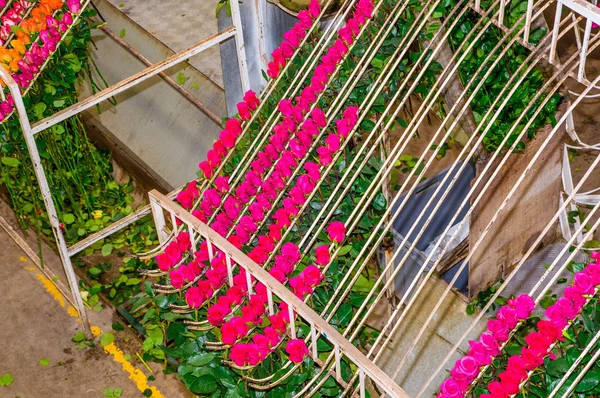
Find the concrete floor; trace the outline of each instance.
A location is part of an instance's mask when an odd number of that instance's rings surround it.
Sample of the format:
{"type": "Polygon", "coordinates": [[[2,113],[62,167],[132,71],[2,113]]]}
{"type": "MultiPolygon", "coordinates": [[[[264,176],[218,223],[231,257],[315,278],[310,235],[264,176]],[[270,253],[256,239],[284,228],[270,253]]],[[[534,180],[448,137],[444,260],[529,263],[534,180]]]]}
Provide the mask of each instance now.
{"type": "MultiPolygon", "coordinates": [[[[116,333],[110,329],[116,318],[113,312],[106,308],[99,313],[88,311],[94,332],[114,332],[115,342],[103,348],[98,342],[94,348],[78,349],[71,339],[78,332],[83,330],[76,311],[34,264],[24,251],[11,238],[4,229],[0,228],[0,299],[3,304],[1,314],[3,320],[0,329],[0,340],[3,344],[0,355],[0,376],[10,372],[15,381],[9,386],[0,386],[0,397],[6,398],[63,397],[104,397],[104,388],[122,388],[122,397],[143,397],[142,391],[150,387],[154,398],[192,396],[174,375],[166,376],[161,373],[161,364],[151,364],[156,381],[148,381],[149,372],[136,358],[136,352],[143,352],[131,329],[116,333]],[[50,363],[44,366],[39,363],[44,358],[50,363]],[[132,357],[128,361],[124,357],[127,353],[132,357]]],[[[49,251],[47,245],[45,258],[50,276],[59,259],[49,251]]],[[[0,216],[6,215],[6,204],[0,203],[0,216]]],[[[56,272],[59,281],[65,281],[60,272],[56,272]]]]}

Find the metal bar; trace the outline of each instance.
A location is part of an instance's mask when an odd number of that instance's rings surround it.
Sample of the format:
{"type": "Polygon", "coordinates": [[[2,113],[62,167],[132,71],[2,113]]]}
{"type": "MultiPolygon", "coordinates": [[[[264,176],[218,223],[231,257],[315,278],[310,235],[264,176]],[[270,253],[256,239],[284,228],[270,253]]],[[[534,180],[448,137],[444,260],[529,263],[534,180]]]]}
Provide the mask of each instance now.
{"type": "Polygon", "coordinates": [[[168,237],[165,232],[165,219],[163,211],[161,207],[150,197],[150,205],[152,212],[153,218],[155,222],[156,230],[159,241],[161,245],[168,239],[168,237]]]}
{"type": "Polygon", "coordinates": [[[229,2],[233,24],[235,28],[235,34],[234,38],[237,50],[237,58],[240,76],[242,91],[244,93],[250,90],[250,82],[248,72],[244,41],[239,5],[238,0],[233,0],[229,2]]]}
{"type": "MultiPolygon", "coordinates": [[[[555,385],[551,393],[547,398],[553,398],[582,361],[584,357],[588,354],[590,350],[597,342],[600,338],[600,330],[588,344],[568,370],[563,376],[557,385],[555,385]]],[[[579,373],[577,377],[562,396],[563,397],[569,397],[573,391],[592,365],[594,365],[600,356],[600,350],[596,350],[592,358],[588,361],[583,369],[579,373]]]]}
{"type": "Polygon", "coordinates": [[[583,41],[581,50],[580,51],[580,62],[578,72],[578,81],[582,82],[585,78],[585,69],[587,54],[587,50],[588,50],[591,32],[592,26],[592,19],[587,19],[585,28],[583,41]]]}
{"type": "Polygon", "coordinates": [[[134,75],[119,82],[79,102],[60,111],[53,115],[38,122],[32,126],[32,133],[36,134],[58,123],[84,111],[107,99],[124,91],[136,85],[181,62],[182,62],[199,53],[234,36],[236,31],[235,27],[230,27],[214,35],[143,70],[134,75]]]}
{"type": "Polygon", "coordinates": [[[68,251],[67,244],[60,228],[60,223],[40,157],[37,146],[18,85],[14,80],[10,74],[4,67],[0,67],[0,77],[8,87],[13,98],[21,127],[26,143],[47,212],[49,221],[51,225],[61,259],[77,311],[82,323],[83,328],[87,338],[93,338],[84,305],[82,300],[77,278],[72,265],[68,251]]]}
{"type": "Polygon", "coordinates": [[[524,41],[527,42],[529,41],[531,26],[533,10],[533,0],[528,0],[526,14],[526,18],[524,30],[524,41]]]}
{"type": "Polygon", "coordinates": [[[340,351],[359,368],[363,370],[375,383],[387,393],[394,397],[403,398],[409,398],[409,395],[381,370],[370,361],[353,345],[342,336],[336,329],[326,322],[311,308],[296,296],[260,266],[205,224],[193,216],[177,204],[172,202],[165,196],[154,190],[149,192],[149,196],[154,198],[164,209],[175,214],[178,218],[191,226],[209,241],[213,243],[223,252],[231,256],[231,258],[260,282],[273,291],[282,301],[286,302],[290,310],[295,312],[304,319],[315,326],[325,338],[335,345],[339,346],[340,351]]]}
{"type": "MultiPolygon", "coordinates": [[[[187,91],[164,72],[161,72],[157,74],[170,86],[200,110],[216,124],[220,127],[222,124],[222,118],[217,115],[213,112],[197,98],[187,91]]],[[[106,26],[103,26],[99,28],[103,32],[120,46],[126,50],[139,60],[146,66],[151,66],[153,63],[128,43],[122,39],[114,32],[106,26]]]]}
{"type": "Polygon", "coordinates": [[[553,29],[552,34],[552,38],[550,50],[549,61],[553,65],[557,56],[556,53],[559,31],[562,13],[562,0],[558,0],[557,3],[553,29]]]}

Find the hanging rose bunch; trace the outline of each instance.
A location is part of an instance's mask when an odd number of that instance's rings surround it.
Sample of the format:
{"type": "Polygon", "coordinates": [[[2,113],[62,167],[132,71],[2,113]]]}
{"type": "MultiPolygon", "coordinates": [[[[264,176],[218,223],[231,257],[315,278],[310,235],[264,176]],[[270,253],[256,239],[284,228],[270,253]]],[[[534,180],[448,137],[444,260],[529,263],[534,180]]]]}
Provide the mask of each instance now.
{"type": "Polygon", "coordinates": [[[287,62],[293,55],[296,49],[297,49],[315,20],[319,15],[321,11],[319,0],[311,0],[307,10],[303,10],[298,13],[299,22],[294,25],[293,28],[284,34],[284,40],[280,46],[271,53],[272,60],[267,67],[267,74],[271,79],[276,79],[285,66],[287,62]]]}
{"type": "Polygon", "coordinates": [[[225,124],[225,129],[220,132],[219,139],[213,144],[213,148],[207,152],[207,160],[200,162],[199,167],[203,175],[206,179],[210,179],[213,175],[215,171],[221,164],[223,159],[234,146],[242,132],[242,121],[250,120],[252,113],[257,110],[260,102],[255,93],[250,89],[244,96],[243,101],[236,105],[240,114],[240,119],[234,118],[228,119],[225,124]]]}
{"type": "MultiPolygon", "coordinates": [[[[11,9],[7,10],[4,14],[0,19],[1,26],[0,27],[0,45],[3,46],[5,42],[13,33],[11,28],[20,24],[24,16],[32,3],[23,0],[14,1],[11,5],[11,9]]],[[[0,5],[2,8],[6,5],[0,5]]]]}
{"type": "MultiPolygon", "coordinates": [[[[545,356],[555,359],[550,350],[557,342],[563,340],[562,332],[580,312],[589,299],[594,295],[600,283],[600,265],[596,259],[596,263],[587,265],[585,269],[575,274],[572,286],[565,289],[563,297],[544,311],[547,319],[538,321],[537,330],[525,336],[526,346],[521,348],[521,354],[509,357],[506,370],[498,374],[499,381],[493,381],[487,386],[490,393],[481,395],[482,398],[504,398],[517,394],[520,390],[520,386],[529,378],[529,373],[544,363],[545,356]]],[[[437,397],[447,398],[464,397],[469,386],[480,374],[482,367],[489,365],[500,352],[502,345],[508,340],[510,331],[516,329],[519,323],[530,316],[535,304],[529,295],[521,295],[500,309],[495,319],[488,322],[488,331],[482,334],[479,341],[469,341],[471,348],[467,356],[459,360],[450,372],[450,378],[445,380],[437,397]]]]}
{"type": "Polygon", "coordinates": [[[459,397],[464,397],[465,393],[472,382],[480,373],[482,367],[490,364],[493,358],[500,353],[500,348],[508,339],[510,330],[513,330],[519,322],[526,320],[531,314],[535,306],[531,297],[527,295],[522,295],[512,300],[509,300],[508,304],[500,308],[495,319],[488,321],[487,331],[483,333],[478,341],[469,341],[470,349],[467,355],[456,362],[455,366],[450,372],[450,378],[446,379],[441,386],[441,391],[437,396],[442,398],[459,397]]]}
{"type": "MultiPolygon", "coordinates": [[[[276,347],[282,339],[290,322],[290,316],[287,304],[283,302],[279,304],[280,311],[269,317],[270,326],[266,327],[262,333],[258,333],[252,336],[252,343],[245,344],[241,343],[234,344],[230,353],[230,359],[238,366],[254,366],[264,360],[276,347]],[[251,355],[245,354],[248,350],[256,354],[251,355]]],[[[298,296],[297,287],[292,286],[292,280],[298,281],[296,286],[304,285],[314,288],[323,280],[324,276],[316,264],[305,268],[298,277],[290,279],[290,285],[298,296]]],[[[285,347],[291,362],[301,363],[309,352],[303,340],[290,340],[285,347]]],[[[334,245],[341,242],[337,240],[345,236],[345,228],[342,223],[334,222],[328,228],[328,235],[334,245]]],[[[328,265],[330,259],[329,254],[330,247],[325,245],[319,247],[315,253],[316,263],[322,266],[328,265]],[[326,248],[327,254],[323,253],[326,248]]],[[[245,336],[248,331],[240,335],[233,335],[227,332],[233,327],[226,322],[221,328],[222,334],[227,333],[227,341],[222,342],[229,344],[245,336]]]]}
{"type": "Polygon", "coordinates": [[[174,267],[182,260],[183,254],[191,249],[190,235],[186,232],[182,232],[177,236],[175,240],[169,243],[163,252],[156,257],[159,269],[165,273],[174,267]]]}
{"type": "MultiPolygon", "coordinates": [[[[54,12],[62,8],[64,3],[60,0],[40,0],[32,10],[29,18],[22,20],[15,29],[16,24],[10,25],[9,30],[14,30],[16,39],[10,41],[11,49],[0,48],[0,62],[12,73],[12,77],[22,89],[29,87],[46,61],[55,51],[62,36],[73,23],[73,17],[69,12],[65,12],[59,20],[53,17],[54,12]],[[39,39],[32,43],[34,36],[39,39]]],[[[5,101],[0,102],[0,121],[4,120],[14,109],[14,101],[8,97],[5,101]]],[[[70,0],[69,11],[74,12],[73,10],[81,11],[79,0],[70,0]]],[[[30,3],[22,1],[16,2],[13,9],[22,12],[21,8],[30,3]]],[[[16,15],[11,13],[12,18],[5,22],[9,24],[16,22],[16,15]]],[[[0,30],[0,36],[4,38],[5,23],[3,19],[3,26],[0,30]]]]}

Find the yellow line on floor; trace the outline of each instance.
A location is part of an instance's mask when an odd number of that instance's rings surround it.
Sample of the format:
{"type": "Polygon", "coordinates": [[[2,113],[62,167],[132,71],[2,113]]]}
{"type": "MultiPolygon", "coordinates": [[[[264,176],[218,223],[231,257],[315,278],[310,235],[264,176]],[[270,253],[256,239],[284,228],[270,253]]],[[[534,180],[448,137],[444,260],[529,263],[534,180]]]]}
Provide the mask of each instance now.
{"type": "MultiPolygon", "coordinates": [[[[103,347],[106,354],[111,355],[114,361],[120,364],[123,370],[128,374],[128,378],[133,381],[140,392],[143,392],[149,388],[152,392],[152,398],[165,398],[165,396],[159,391],[157,387],[149,385],[146,375],[125,358],[124,352],[116,346],[114,342],[103,347]]],[[[76,309],[71,305],[66,307],[65,298],[56,286],[54,282],[39,272],[35,274],[46,290],[61,307],[65,308],[68,314],[81,322],[76,309]]],[[[103,332],[98,326],[91,326],[92,333],[95,337],[99,337],[103,332]]],[[[37,267],[32,267],[26,266],[25,269],[29,271],[35,271],[37,267]]],[[[19,260],[25,264],[28,260],[20,255],[19,260]]]]}
{"type": "MultiPolygon", "coordinates": [[[[129,378],[135,383],[138,389],[142,392],[148,389],[152,390],[152,398],[164,398],[164,395],[154,386],[150,386],[144,373],[140,370],[134,367],[125,357],[124,353],[113,343],[104,346],[104,351],[108,354],[113,356],[113,360],[121,365],[123,370],[129,374],[129,378]]],[[[95,337],[99,337],[102,333],[101,329],[93,325],[91,328],[92,333],[95,337]]]]}

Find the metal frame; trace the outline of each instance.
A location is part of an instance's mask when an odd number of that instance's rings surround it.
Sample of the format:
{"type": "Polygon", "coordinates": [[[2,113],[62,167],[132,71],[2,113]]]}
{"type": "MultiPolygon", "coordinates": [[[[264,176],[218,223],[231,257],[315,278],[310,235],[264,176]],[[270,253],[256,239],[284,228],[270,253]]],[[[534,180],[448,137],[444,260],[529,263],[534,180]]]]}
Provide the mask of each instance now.
{"type": "MultiPolygon", "coordinates": [[[[35,140],[35,135],[71,117],[79,114],[107,99],[137,85],[177,64],[183,62],[209,48],[219,44],[231,38],[235,39],[242,90],[246,91],[250,89],[239,5],[236,1],[232,1],[231,8],[233,26],[201,41],[196,44],[144,69],[138,73],[115,84],[63,110],[32,125],[30,124],[24,104],[22,94],[17,84],[5,68],[0,68],[0,78],[8,87],[13,98],[21,127],[34,168],[56,242],[61,260],[66,274],[76,309],[81,320],[87,337],[92,337],[86,311],[81,296],[78,285],[78,281],[73,268],[71,257],[103,238],[129,225],[149,213],[148,205],[141,211],[132,214],[116,223],[72,246],[68,247],[61,230],[58,215],[51,194],[35,140]]],[[[169,194],[176,196],[177,190],[169,194]]]]}
{"type": "MultiPolygon", "coordinates": [[[[270,303],[274,295],[287,304],[290,312],[290,332],[291,338],[295,338],[296,334],[294,319],[296,315],[310,325],[313,350],[311,354],[315,360],[319,361],[316,351],[316,336],[321,336],[330,342],[333,347],[336,358],[334,371],[338,382],[345,383],[341,377],[341,368],[340,361],[342,355],[346,356],[351,362],[357,366],[360,377],[359,389],[361,398],[365,396],[365,376],[369,377],[371,381],[391,396],[401,398],[411,398],[397,384],[327,322],[322,319],[318,314],[266,271],[223,237],[167,197],[154,190],[149,193],[150,204],[153,210],[153,215],[157,228],[165,225],[164,209],[171,218],[176,217],[187,226],[194,242],[196,234],[207,241],[211,251],[216,248],[225,254],[228,273],[232,273],[232,260],[247,271],[248,279],[251,275],[259,282],[265,284],[270,303]]],[[[233,286],[233,281],[229,279],[229,285],[233,286]]]]}
{"type": "MultiPolygon", "coordinates": [[[[438,259],[432,259],[435,249],[422,263],[418,278],[413,280],[407,292],[394,309],[378,338],[366,355],[351,344],[410,256],[416,249],[416,243],[447,197],[440,187],[450,190],[462,170],[464,160],[473,157],[486,135],[526,76],[547,59],[558,69],[547,81],[530,105],[540,99],[540,104],[507,152],[499,150],[493,153],[443,234],[447,234],[464,206],[470,206],[469,216],[513,156],[512,152],[544,105],[569,77],[586,84],[583,94],[577,98],[552,130],[544,137],[541,145],[486,227],[460,269],[464,269],[472,254],[481,243],[549,144],[564,125],[574,133],[571,112],[600,81],[599,77],[590,82],[585,76],[585,57],[600,45],[600,37],[591,37],[591,22],[600,23],[600,11],[583,0],[529,0],[521,28],[509,28],[502,23],[507,0],[496,0],[487,11],[481,9],[479,1],[462,0],[451,12],[458,17],[471,8],[483,16],[458,48],[433,88],[416,111],[347,221],[348,234],[352,232],[391,174],[394,164],[403,153],[414,133],[425,120],[443,92],[456,76],[458,68],[486,29],[495,24],[507,34],[486,58],[449,112],[417,161],[425,164],[420,174],[430,169],[441,146],[458,127],[458,122],[497,64],[513,44],[519,43],[530,49],[531,53],[506,85],[466,143],[455,161],[444,179],[396,250],[362,305],[342,334],[328,324],[353,285],[419,184],[419,174],[413,169],[389,204],[382,221],[376,226],[322,313],[316,313],[264,270],[226,240],[172,201],[179,189],[165,195],[152,190],[149,205],[68,248],[59,230],[54,227],[58,222],[41,165],[34,138],[35,134],[149,78],[213,45],[235,36],[238,54],[243,53],[243,41],[238,41],[241,31],[230,28],[64,110],[30,127],[20,97],[14,96],[27,140],[64,265],[72,271],[70,257],[103,238],[121,229],[152,212],[162,247],[178,230],[174,219],[179,218],[191,233],[193,243],[199,235],[213,246],[226,253],[230,285],[234,265],[245,269],[268,289],[269,311],[273,311],[272,296],[276,295],[312,327],[306,341],[313,341],[312,354],[321,369],[298,395],[312,396],[325,379],[319,381],[319,375],[330,374],[349,392],[354,389],[363,397],[366,375],[392,397],[409,397],[394,381],[453,286],[450,282],[390,378],[376,365],[397,332],[460,229],[446,242],[438,259]],[[586,20],[586,27],[582,40],[578,38],[578,51],[562,64],[557,63],[556,48],[558,40],[573,28],[578,35],[578,22],[586,20]],[[528,42],[532,26],[550,6],[558,6],[552,33],[535,46],[528,42]],[[349,383],[340,378],[340,359],[343,354],[359,368],[349,383]],[[323,362],[315,354],[316,340],[321,337],[328,339],[335,348],[323,362]],[[572,10],[577,16],[561,19],[562,5],[572,10]],[[168,234],[164,212],[169,214],[174,229],[168,234]],[[436,151],[428,151],[432,145],[437,145],[436,151]],[[416,232],[418,238],[407,239],[416,232]],[[549,93],[542,101],[541,93],[549,93]],[[397,212],[391,212],[398,202],[397,212]]],[[[299,244],[302,252],[308,252],[335,213],[370,157],[380,148],[400,111],[410,98],[454,26],[448,17],[415,64],[422,68],[411,67],[373,129],[363,142],[316,219],[299,244]]],[[[418,40],[419,32],[425,28],[440,0],[427,0],[361,105],[358,124],[364,119],[400,62],[404,59],[410,46],[418,40]]],[[[570,184],[557,212],[497,291],[488,306],[499,296],[556,222],[584,193],[579,193],[583,184],[600,162],[599,155],[577,185],[570,184]]],[[[387,35],[386,29],[381,29],[326,112],[329,125],[342,108],[352,90],[365,72],[387,35]]],[[[575,226],[575,234],[567,236],[565,248],[530,293],[544,292],[552,285],[578,250],[572,252],[565,263],[559,261],[570,245],[580,248],[590,234],[583,227],[600,208],[599,201],[581,223],[575,226]]],[[[328,27],[284,94],[285,98],[292,98],[330,43],[343,17],[328,27]]],[[[252,158],[260,151],[281,116],[273,112],[262,126],[257,136],[231,176],[231,192],[240,184],[252,158]]],[[[433,373],[429,375],[417,398],[422,395],[486,311],[485,307],[433,373]]],[[[408,5],[408,0],[399,0],[384,24],[391,29],[408,5]]],[[[529,107],[515,122],[500,147],[504,147],[509,137],[525,119],[529,107]]],[[[239,23],[239,12],[235,0],[232,5],[233,23],[239,23]]],[[[347,16],[354,2],[350,0],[337,14],[347,16]]],[[[338,153],[331,165],[322,171],[322,181],[332,172],[338,153]]],[[[297,216],[268,261],[272,259],[288,233],[299,220],[297,216]]],[[[296,337],[295,324],[291,315],[290,336],[296,337]]],[[[342,151],[357,132],[355,128],[342,146],[342,151]]],[[[300,213],[304,210],[321,185],[321,180],[300,213]]],[[[211,178],[200,185],[203,191],[213,182],[211,178]]],[[[265,90],[262,98],[270,96],[274,85],[265,90]]],[[[300,173],[304,158],[290,180],[300,173]]],[[[282,192],[275,201],[273,208],[284,198],[282,192]]],[[[71,288],[78,292],[74,273],[71,288]]],[[[13,80],[10,90],[19,92],[13,80]]],[[[332,256],[332,261],[340,254],[339,248],[332,256]]],[[[245,135],[254,118],[244,128],[245,135]]],[[[238,58],[241,69],[246,62],[238,58]]],[[[443,245],[439,240],[433,249],[443,245]]],[[[0,70],[0,78],[7,74],[0,70]]],[[[288,373],[297,369],[295,364],[288,373]]]]}

